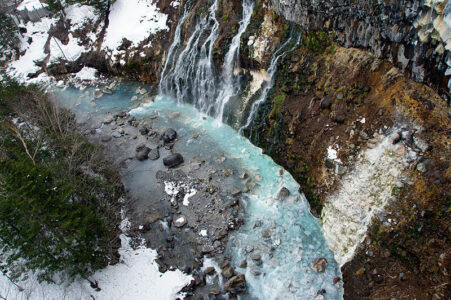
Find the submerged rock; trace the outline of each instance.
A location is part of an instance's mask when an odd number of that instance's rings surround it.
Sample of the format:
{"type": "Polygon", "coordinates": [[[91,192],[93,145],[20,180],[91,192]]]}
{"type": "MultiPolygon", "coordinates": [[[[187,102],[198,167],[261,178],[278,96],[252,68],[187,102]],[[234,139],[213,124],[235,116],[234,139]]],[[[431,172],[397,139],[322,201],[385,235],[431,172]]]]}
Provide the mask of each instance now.
{"type": "Polygon", "coordinates": [[[235,274],[234,270],[230,267],[226,267],[221,273],[225,278],[230,278],[235,274]]]}
{"type": "Polygon", "coordinates": [[[169,143],[173,141],[177,138],[177,133],[174,129],[170,128],[166,130],[161,137],[162,139],[165,143],[169,143]]]}
{"type": "Polygon", "coordinates": [[[95,89],[94,92],[94,98],[97,99],[103,96],[103,92],[99,89],[95,89]]]}
{"type": "Polygon", "coordinates": [[[176,154],[169,155],[169,156],[163,159],[163,162],[166,167],[171,168],[175,167],[183,163],[184,161],[183,157],[180,153],[176,153],[176,154]]]}
{"type": "Polygon", "coordinates": [[[277,195],[277,199],[279,200],[283,200],[287,198],[289,195],[290,197],[290,192],[286,187],[282,187],[279,191],[277,195]]]}
{"type": "Polygon", "coordinates": [[[158,160],[160,156],[160,154],[158,148],[154,148],[156,149],[153,149],[149,152],[148,157],[151,160],[158,160]]]}
{"type": "Polygon", "coordinates": [[[319,258],[312,264],[312,268],[315,272],[319,273],[323,273],[324,272],[326,268],[328,263],[326,259],[324,258],[319,258]]]}

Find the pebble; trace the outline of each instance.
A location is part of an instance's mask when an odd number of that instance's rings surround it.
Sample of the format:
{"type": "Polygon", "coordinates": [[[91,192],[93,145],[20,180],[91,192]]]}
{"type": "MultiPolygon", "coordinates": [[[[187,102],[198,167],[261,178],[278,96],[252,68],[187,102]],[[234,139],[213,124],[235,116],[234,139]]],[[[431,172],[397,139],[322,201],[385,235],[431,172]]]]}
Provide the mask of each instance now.
{"type": "Polygon", "coordinates": [[[326,259],[324,258],[319,258],[312,264],[312,268],[315,272],[319,273],[323,273],[324,272],[326,268],[328,263],[326,259]]]}
{"type": "Polygon", "coordinates": [[[265,238],[269,238],[271,237],[271,233],[270,230],[266,229],[265,229],[263,230],[262,231],[262,237],[265,238]]]}

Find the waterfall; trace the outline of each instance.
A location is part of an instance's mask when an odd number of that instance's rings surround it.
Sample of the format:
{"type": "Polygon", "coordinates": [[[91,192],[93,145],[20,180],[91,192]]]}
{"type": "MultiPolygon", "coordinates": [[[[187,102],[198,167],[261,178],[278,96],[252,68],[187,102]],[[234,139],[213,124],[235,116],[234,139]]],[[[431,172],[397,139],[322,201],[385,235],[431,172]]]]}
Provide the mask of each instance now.
{"type": "Polygon", "coordinates": [[[161,79],[159,85],[159,92],[161,95],[164,91],[168,91],[170,89],[167,68],[175,62],[176,53],[180,46],[181,40],[181,33],[182,27],[185,21],[189,14],[189,11],[186,4],[183,16],[180,19],[178,23],[175,31],[173,43],[171,45],[168,51],[167,57],[161,75],[161,79]]]}
{"type": "Polygon", "coordinates": [[[243,10],[238,31],[233,38],[225,57],[219,77],[213,61],[213,46],[219,34],[219,23],[216,18],[216,11],[218,7],[218,0],[215,0],[209,8],[208,13],[197,21],[194,31],[191,35],[184,49],[180,52],[182,45],[181,37],[183,24],[189,15],[187,7],[178,24],[175,33],[174,40],[169,50],[162,74],[160,85],[160,93],[176,97],[179,103],[186,102],[194,104],[196,108],[205,113],[215,116],[218,120],[223,121],[225,109],[228,102],[240,94],[239,77],[234,75],[234,68],[239,57],[239,53],[241,37],[246,30],[250,22],[255,3],[251,0],[243,0],[243,10]]]}
{"type": "Polygon", "coordinates": [[[196,108],[203,112],[210,113],[214,110],[213,100],[216,98],[216,91],[217,73],[214,66],[213,59],[213,51],[214,43],[218,36],[219,23],[216,18],[216,12],[219,0],[215,0],[208,10],[207,14],[199,19],[191,36],[183,51],[179,55],[181,28],[186,18],[187,11],[179,23],[176,30],[176,35],[169,51],[162,78],[160,85],[160,92],[163,94],[171,95],[177,98],[179,102],[189,102],[194,104],[196,108]]]}
{"type": "Polygon", "coordinates": [[[242,34],[245,32],[250,22],[254,7],[254,3],[250,0],[244,0],[243,5],[242,19],[239,24],[239,29],[237,34],[233,38],[229,49],[225,57],[225,58],[222,70],[221,83],[218,96],[216,101],[218,109],[217,110],[215,116],[219,121],[224,121],[224,113],[225,107],[230,100],[238,95],[240,89],[238,76],[234,76],[234,71],[235,63],[239,57],[240,42],[242,34]]]}
{"type": "Polygon", "coordinates": [[[294,46],[285,51],[286,47],[293,41],[293,30],[290,36],[290,38],[279,47],[274,53],[271,58],[269,68],[268,66],[267,72],[269,75],[269,80],[265,82],[261,93],[257,100],[254,101],[251,107],[246,123],[238,130],[243,135],[243,131],[249,127],[254,120],[260,106],[266,99],[270,90],[271,90],[274,84],[275,79],[275,75],[277,71],[277,65],[280,58],[289,52],[293,51],[299,43],[300,39],[300,35],[297,36],[296,41],[294,46]]]}

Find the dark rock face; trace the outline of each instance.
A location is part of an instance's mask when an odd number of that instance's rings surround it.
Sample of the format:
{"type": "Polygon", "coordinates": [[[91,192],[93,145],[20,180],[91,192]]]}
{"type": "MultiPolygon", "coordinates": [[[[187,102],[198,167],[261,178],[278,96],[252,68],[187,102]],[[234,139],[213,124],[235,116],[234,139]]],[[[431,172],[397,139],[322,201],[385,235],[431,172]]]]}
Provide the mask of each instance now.
{"type": "Polygon", "coordinates": [[[161,137],[164,142],[167,143],[173,142],[177,137],[177,133],[174,129],[170,128],[166,130],[161,137]]]}
{"type": "Polygon", "coordinates": [[[183,156],[181,154],[177,153],[175,154],[169,155],[169,156],[163,159],[163,162],[166,167],[171,168],[175,167],[179,165],[184,162],[183,156]]]}
{"type": "MultiPolygon", "coordinates": [[[[396,66],[405,71],[416,81],[425,82],[449,92],[448,83],[450,77],[444,74],[451,64],[451,53],[446,48],[446,42],[439,37],[435,38],[426,32],[426,28],[433,28],[432,21],[447,15],[451,7],[430,7],[423,5],[424,1],[417,0],[385,1],[370,0],[366,1],[356,0],[327,0],[323,1],[301,0],[270,0],[272,7],[276,13],[283,16],[288,20],[298,23],[306,31],[334,31],[333,38],[340,46],[368,49],[378,57],[393,62],[396,66]],[[429,17],[424,25],[419,19],[429,17]]],[[[440,96],[445,97],[445,92],[440,96]]]]}

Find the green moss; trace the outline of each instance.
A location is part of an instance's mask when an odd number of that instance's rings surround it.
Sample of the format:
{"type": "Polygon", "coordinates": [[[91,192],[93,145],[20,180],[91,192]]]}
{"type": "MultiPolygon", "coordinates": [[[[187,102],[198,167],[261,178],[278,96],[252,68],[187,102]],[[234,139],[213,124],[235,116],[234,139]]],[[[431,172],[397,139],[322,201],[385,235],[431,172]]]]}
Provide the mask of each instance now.
{"type": "Polygon", "coordinates": [[[283,94],[280,94],[273,99],[273,107],[269,115],[270,120],[274,120],[278,119],[284,103],[287,96],[285,93],[281,93],[283,94]]]}
{"type": "MultiPolygon", "coordinates": [[[[324,31],[317,31],[315,32],[309,33],[304,35],[302,43],[307,48],[311,51],[317,54],[323,54],[327,47],[332,46],[332,42],[328,36],[324,31]]],[[[335,45],[332,50],[335,51],[335,45]]]]}

